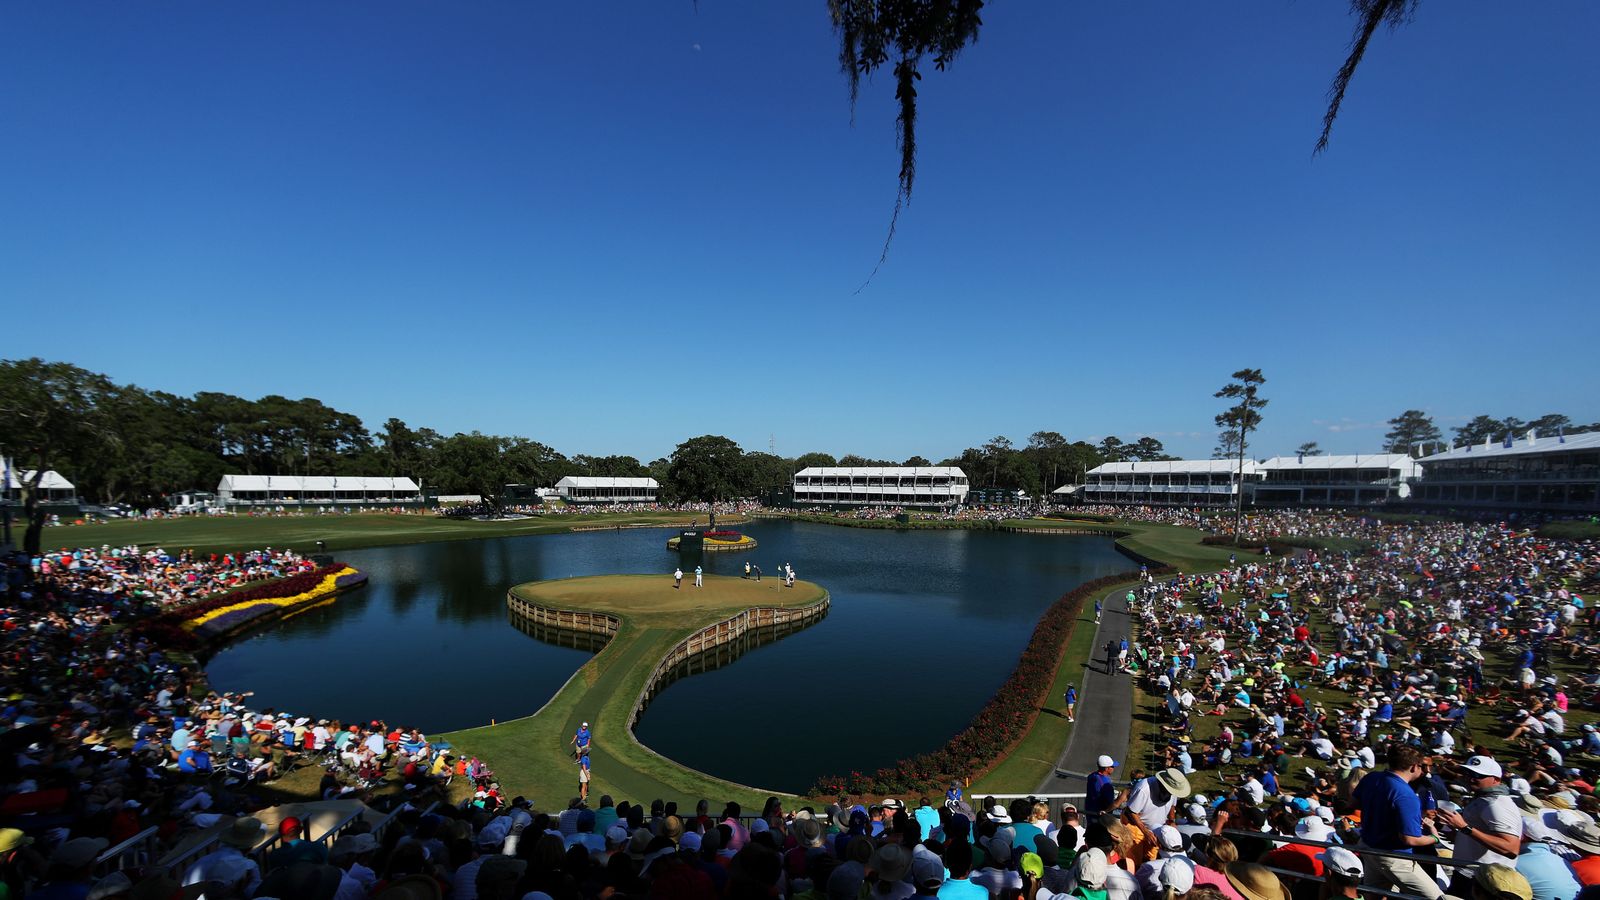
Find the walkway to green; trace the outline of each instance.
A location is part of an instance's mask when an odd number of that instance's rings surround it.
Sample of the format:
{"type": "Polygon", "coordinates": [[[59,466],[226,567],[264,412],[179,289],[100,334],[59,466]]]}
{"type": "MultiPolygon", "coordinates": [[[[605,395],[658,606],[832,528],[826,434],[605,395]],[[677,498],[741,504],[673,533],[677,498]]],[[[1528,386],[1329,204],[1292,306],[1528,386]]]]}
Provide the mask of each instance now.
{"type": "MultiPolygon", "coordinates": [[[[726,782],[678,764],[650,750],[635,738],[630,726],[635,706],[657,665],[675,645],[693,632],[753,607],[801,607],[826,599],[823,588],[803,580],[786,589],[776,577],[756,581],[733,577],[706,576],[704,588],[693,588],[693,575],[686,575],[682,588],[674,589],[668,575],[588,577],[519,585],[512,590],[517,596],[546,608],[603,612],[621,619],[619,631],[599,654],[586,662],[543,708],[527,718],[441,735],[463,753],[478,756],[495,770],[504,789],[546,806],[562,804],[578,790],[577,766],[571,755],[571,739],[582,721],[589,721],[593,734],[591,792],[646,802],[658,798],[690,804],[702,798],[718,802],[733,800],[757,809],[772,792],[726,782]]],[[[514,661],[508,661],[508,677],[514,677],[514,661]]],[[[716,733],[708,727],[708,740],[716,733]]]]}
{"type": "MultiPolygon", "coordinates": [[[[1109,665],[1103,648],[1108,641],[1132,638],[1130,621],[1125,602],[1128,587],[1117,587],[1102,597],[1102,619],[1091,642],[1089,655],[1081,662],[1083,679],[1079,691],[1077,722],[1052,771],[1038,784],[1037,793],[1076,793],[1084,791],[1086,775],[1094,770],[1097,757],[1102,754],[1111,755],[1121,768],[1126,762],[1132,725],[1133,701],[1130,676],[1116,671],[1109,665]]],[[[1079,660],[1068,660],[1064,665],[1076,671],[1079,660]]]]}

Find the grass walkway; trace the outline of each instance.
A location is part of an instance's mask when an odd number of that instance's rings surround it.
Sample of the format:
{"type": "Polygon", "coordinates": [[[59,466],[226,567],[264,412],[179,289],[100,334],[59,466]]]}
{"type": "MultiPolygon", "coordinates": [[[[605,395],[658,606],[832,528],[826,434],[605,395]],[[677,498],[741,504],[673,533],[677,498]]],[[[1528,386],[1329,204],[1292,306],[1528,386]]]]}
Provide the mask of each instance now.
{"type": "Polygon", "coordinates": [[[680,591],[659,575],[580,578],[523,585],[512,589],[526,599],[551,608],[592,610],[618,615],[622,623],[617,634],[599,654],[587,661],[551,700],[531,717],[442,735],[463,753],[479,756],[495,770],[503,787],[546,806],[561,805],[577,792],[577,767],[570,754],[570,740],[582,721],[589,721],[593,732],[591,793],[643,801],[659,798],[691,804],[699,799],[732,800],[757,809],[771,792],[727,782],[687,768],[643,746],[631,732],[633,707],[658,663],[675,644],[694,631],[754,606],[803,606],[827,596],[820,586],[797,580],[795,589],[784,589],[777,578],[758,582],[732,577],[707,576],[704,589],[694,589],[689,577],[680,591]]]}
{"type": "Polygon", "coordinates": [[[587,528],[646,525],[685,525],[694,520],[705,521],[706,513],[663,511],[556,515],[514,520],[482,521],[448,519],[430,514],[372,513],[263,517],[231,516],[115,521],[81,526],[69,525],[46,528],[41,539],[43,548],[138,545],[163,547],[171,552],[190,548],[202,554],[260,549],[266,547],[316,553],[318,540],[324,541],[329,553],[368,547],[558,533],[587,528]]]}

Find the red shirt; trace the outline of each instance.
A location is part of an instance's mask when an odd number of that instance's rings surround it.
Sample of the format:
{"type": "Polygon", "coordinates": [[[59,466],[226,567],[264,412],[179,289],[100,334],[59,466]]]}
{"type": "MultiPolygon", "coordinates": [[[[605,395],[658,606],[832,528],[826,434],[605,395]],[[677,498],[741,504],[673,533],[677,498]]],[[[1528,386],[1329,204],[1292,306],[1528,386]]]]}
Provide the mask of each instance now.
{"type": "Polygon", "coordinates": [[[1582,884],[1588,886],[1600,884],[1600,856],[1586,856],[1586,857],[1570,864],[1571,869],[1582,884]]]}

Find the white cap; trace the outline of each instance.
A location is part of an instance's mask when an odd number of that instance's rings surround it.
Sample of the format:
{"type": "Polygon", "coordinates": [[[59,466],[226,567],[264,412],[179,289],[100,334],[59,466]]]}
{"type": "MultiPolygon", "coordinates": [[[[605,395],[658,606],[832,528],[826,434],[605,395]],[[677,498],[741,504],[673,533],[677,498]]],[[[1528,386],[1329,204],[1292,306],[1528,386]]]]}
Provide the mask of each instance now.
{"type": "Polygon", "coordinates": [[[1100,768],[1115,767],[1116,763],[1109,755],[1102,755],[1097,758],[1097,766],[1100,768]]]}
{"type": "Polygon", "coordinates": [[[1342,847],[1330,847],[1317,854],[1316,858],[1324,861],[1328,869],[1347,878],[1361,878],[1364,873],[1364,867],[1359,857],[1351,851],[1342,847]]]}
{"type": "Polygon", "coordinates": [[[1466,760],[1462,765],[1463,770],[1482,776],[1500,778],[1503,774],[1502,769],[1499,763],[1491,757],[1476,755],[1466,760]]]}

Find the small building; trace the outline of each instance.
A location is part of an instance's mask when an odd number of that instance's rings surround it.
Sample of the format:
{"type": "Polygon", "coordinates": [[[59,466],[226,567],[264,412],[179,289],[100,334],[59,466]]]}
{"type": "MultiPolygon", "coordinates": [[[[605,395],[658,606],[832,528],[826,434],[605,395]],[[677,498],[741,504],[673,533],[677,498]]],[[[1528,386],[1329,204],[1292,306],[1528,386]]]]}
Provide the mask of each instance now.
{"type": "Polygon", "coordinates": [[[924,467],[808,467],[795,474],[792,479],[794,502],[798,504],[817,504],[950,507],[964,505],[970,489],[967,477],[962,468],[950,466],[924,467]]]}
{"type": "Polygon", "coordinates": [[[538,505],[557,497],[556,488],[541,487],[524,483],[505,484],[500,498],[505,503],[521,505],[538,505]]]}
{"type": "MultiPolygon", "coordinates": [[[[63,505],[76,505],[78,501],[74,484],[54,470],[45,470],[39,481],[37,500],[40,504],[63,505]]],[[[34,470],[18,470],[12,469],[8,460],[4,468],[9,477],[3,491],[5,501],[16,504],[22,503],[21,490],[24,484],[34,476],[34,470]]]]}
{"type": "Polygon", "coordinates": [[[421,489],[410,477],[366,476],[240,475],[223,475],[216,492],[219,500],[225,506],[328,505],[374,505],[417,504],[422,502],[421,489]]]}
{"type": "Polygon", "coordinates": [[[1453,448],[1418,460],[1422,477],[1413,482],[1411,501],[1434,506],[1531,509],[1568,512],[1600,512],[1600,431],[1570,435],[1537,437],[1530,431],[1522,440],[1511,439],[1453,448]]]}
{"type": "MultiPolygon", "coordinates": [[[[1234,504],[1240,489],[1237,460],[1172,460],[1143,462],[1137,461],[1105,463],[1088,471],[1080,494],[1086,503],[1205,506],[1234,504]]],[[[1246,459],[1243,470],[1244,489],[1247,495],[1262,478],[1258,462],[1246,459]]]]}
{"type": "Polygon", "coordinates": [[[1263,476],[1254,493],[1256,504],[1308,506],[1376,504],[1406,498],[1411,494],[1410,480],[1416,477],[1418,471],[1416,460],[1405,454],[1356,454],[1352,455],[1305,455],[1273,457],[1259,464],[1258,470],[1263,476]]]}
{"type": "Polygon", "coordinates": [[[555,494],[569,503],[656,503],[659,496],[659,485],[655,478],[649,477],[565,476],[555,484],[555,494]]]}

